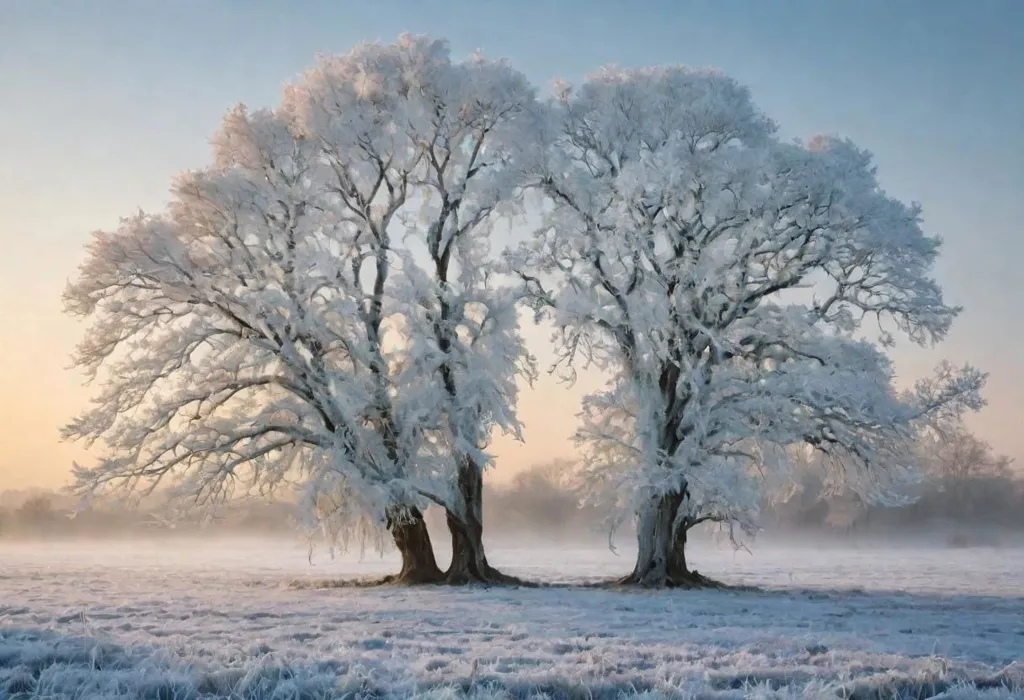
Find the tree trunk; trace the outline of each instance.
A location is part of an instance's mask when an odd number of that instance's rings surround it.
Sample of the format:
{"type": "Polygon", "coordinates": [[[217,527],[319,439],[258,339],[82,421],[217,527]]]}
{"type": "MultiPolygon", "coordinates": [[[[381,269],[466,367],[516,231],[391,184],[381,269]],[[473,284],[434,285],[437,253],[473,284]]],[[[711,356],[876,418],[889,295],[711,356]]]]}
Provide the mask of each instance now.
{"type": "Polygon", "coordinates": [[[402,557],[402,567],[400,573],[386,578],[386,582],[409,584],[441,583],[444,579],[444,575],[437,565],[428,531],[422,514],[417,508],[410,508],[401,513],[388,513],[387,526],[402,557]]]}
{"type": "Polygon", "coordinates": [[[638,552],[635,567],[631,573],[618,582],[624,585],[636,585],[655,588],[678,587],[684,588],[717,587],[717,583],[688,569],[685,551],[688,527],[685,523],[672,531],[679,509],[684,505],[685,493],[673,492],[654,499],[638,514],[637,531],[638,552]]]}
{"type": "Polygon", "coordinates": [[[445,575],[446,582],[452,584],[483,583],[520,583],[517,579],[503,574],[488,564],[482,538],[483,529],[482,504],[482,473],[473,459],[465,458],[460,466],[458,477],[458,494],[461,502],[456,510],[446,509],[446,518],[452,541],[452,561],[445,575]]]}
{"type": "Polygon", "coordinates": [[[654,587],[666,587],[671,585],[670,571],[673,557],[673,545],[672,528],[678,506],[682,501],[681,495],[672,493],[654,499],[638,514],[637,525],[637,559],[632,573],[623,579],[620,583],[654,587]]]}
{"type": "Polygon", "coordinates": [[[688,569],[685,550],[689,528],[686,524],[682,524],[678,528],[673,538],[669,561],[669,579],[675,585],[679,585],[691,579],[695,574],[688,569]]]}

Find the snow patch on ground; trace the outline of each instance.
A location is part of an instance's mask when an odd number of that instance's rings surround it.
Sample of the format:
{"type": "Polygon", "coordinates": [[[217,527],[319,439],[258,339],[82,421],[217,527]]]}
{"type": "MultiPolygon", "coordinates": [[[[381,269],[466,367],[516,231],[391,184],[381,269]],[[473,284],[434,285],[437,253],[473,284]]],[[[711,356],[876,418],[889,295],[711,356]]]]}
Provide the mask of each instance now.
{"type": "MultiPolygon", "coordinates": [[[[393,558],[329,558],[318,552],[310,565],[303,546],[278,542],[166,542],[0,546],[0,697],[107,697],[167,700],[208,697],[324,699],[346,697],[500,698],[739,697],[832,698],[1024,698],[1024,552],[1011,550],[820,551],[775,549],[752,556],[710,549],[694,552],[698,569],[727,581],[764,587],[760,592],[632,592],[584,589],[325,588],[310,584],[354,575],[380,575],[396,568],[393,558]]],[[[623,572],[630,558],[603,551],[495,550],[491,558],[511,574],[562,582],[587,581],[623,572]]]]}

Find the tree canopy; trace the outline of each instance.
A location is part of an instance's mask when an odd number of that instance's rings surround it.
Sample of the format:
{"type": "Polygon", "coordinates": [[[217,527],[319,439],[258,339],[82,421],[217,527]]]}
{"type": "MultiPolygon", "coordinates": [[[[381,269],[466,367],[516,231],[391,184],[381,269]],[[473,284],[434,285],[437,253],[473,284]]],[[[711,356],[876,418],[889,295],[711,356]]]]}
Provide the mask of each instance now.
{"type": "Polygon", "coordinates": [[[533,378],[534,364],[518,328],[523,302],[554,325],[560,363],[594,362],[610,376],[609,388],[585,399],[579,433],[586,460],[579,477],[596,492],[617,494],[610,511],[638,519],[638,559],[629,582],[657,585],[692,583],[683,554],[686,530],[708,519],[753,529],[765,484],[790,478],[790,453],[810,446],[829,455],[829,478],[876,502],[890,502],[915,468],[910,447],[922,425],[981,407],[982,372],[945,364],[910,391],[898,392],[886,350],[896,332],[921,345],[941,341],[957,314],[931,275],[941,242],[922,231],[919,206],[904,204],[881,190],[869,153],[838,137],[785,142],[742,85],[719,73],[678,67],[603,71],[541,103],[527,79],[505,62],[476,56],[453,62],[445,42],[405,34],[394,44],[362,44],[346,55],[325,57],[288,87],[274,109],[232,108],[213,140],[213,163],[176,179],[165,211],[126,218],[118,229],[94,234],[85,264],[64,295],[68,312],[93,319],[74,360],[91,378],[104,377],[92,408],[66,426],[63,435],[108,447],[98,463],[75,472],[82,488],[148,490],[169,482],[179,494],[201,503],[296,483],[306,491],[308,516],[340,533],[386,528],[403,554],[402,580],[441,581],[422,513],[431,504],[445,508],[455,554],[446,581],[501,580],[483,550],[482,481],[494,429],[522,435],[516,408],[519,382],[533,378]],[[501,227],[525,210],[543,221],[525,245],[502,252],[501,227]],[[875,340],[867,334],[869,319],[882,330],[875,340]]]}
{"type": "Polygon", "coordinates": [[[941,243],[921,230],[919,208],[891,198],[879,187],[869,154],[843,138],[819,137],[795,144],[778,139],[774,123],[757,109],[746,89],[719,72],[674,68],[600,71],[575,90],[564,87],[553,106],[548,128],[552,145],[533,177],[550,204],[537,236],[513,256],[513,265],[532,293],[534,305],[561,330],[557,345],[568,365],[581,355],[613,373],[609,389],[586,399],[578,437],[587,450],[586,483],[615,482],[621,512],[636,513],[642,522],[635,579],[659,584],[672,579],[672,542],[692,524],[708,517],[753,528],[763,480],[785,478],[789,450],[808,444],[833,456],[834,476],[870,498],[886,499],[898,476],[912,470],[908,447],[918,421],[938,411],[954,412],[978,408],[984,375],[968,367],[956,372],[945,364],[933,379],[902,395],[893,387],[893,367],[883,351],[891,336],[872,342],[863,333],[868,318],[921,344],[942,340],[960,309],[946,304],[931,271],[941,243]]]}

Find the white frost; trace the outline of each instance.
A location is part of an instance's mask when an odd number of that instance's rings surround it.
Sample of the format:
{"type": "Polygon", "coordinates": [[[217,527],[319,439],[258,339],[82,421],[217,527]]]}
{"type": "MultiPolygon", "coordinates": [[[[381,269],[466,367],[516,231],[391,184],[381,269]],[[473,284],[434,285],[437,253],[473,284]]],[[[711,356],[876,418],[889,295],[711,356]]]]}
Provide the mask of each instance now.
{"type": "MultiPolygon", "coordinates": [[[[826,560],[811,550],[761,552],[755,557],[695,546],[696,565],[718,572],[729,582],[765,585],[764,592],[623,592],[571,589],[321,589],[305,587],[327,579],[394,569],[394,561],[315,558],[309,567],[304,547],[266,541],[3,545],[4,576],[0,579],[0,693],[18,677],[35,684],[40,697],[194,697],[196,690],[254,698],[341,697],[348,691],[385,697],[464,697],[464,686],[472,697],[616,697],[649,690],[648,698],[834,698],[854,691],[892,697],[1020,698],[1024,655],[1024,605],[1019,588],[1024,558],[1014,550],[832,550],[826,560]],[[940,693],[976,681],[990,689],[963,688],[957,696],[940,693]]],[[[607,552],[493,550],[492,560],[510,573],[571,583],[620,571],[622,561],[607,552]]]]}

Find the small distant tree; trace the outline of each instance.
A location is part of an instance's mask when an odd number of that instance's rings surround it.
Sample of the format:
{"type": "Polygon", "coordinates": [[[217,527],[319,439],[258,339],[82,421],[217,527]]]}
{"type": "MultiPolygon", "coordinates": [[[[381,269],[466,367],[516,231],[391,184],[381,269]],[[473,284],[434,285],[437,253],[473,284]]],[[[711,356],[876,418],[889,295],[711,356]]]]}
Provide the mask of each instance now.
{"type": "Polygon", "coordinates": [[[788,479],[789,450],[804,443],[826,454],[827,483],[851,489],[870,502],[896,502],[896,486],[914,470],[908,447],[921,419],[980,407],[983,374],[942,365],[936,375],[905,394],[894,390],[892,367],[884,352],[894,330],[923,345],[942,340],[959,310],[946,304],[930,272],[941,243],[921,231],[918,208],[892,199],[879,187],[869,154],[845,140],[821,136],[803,144],[779,141],[774,123],[757,109],[745,88],[721,73],[673,67],[638,70],[607,70],[587,79],[577,90],[562,89],[552,109],[547,157],[536,169],[535,186],[546,198],[545,222],[532,241],[511,257],[538,311],[556,324],[561,363],[592,362],[612,375],[607,390],[587,397],[578,436],[585,451],[584,481],[618,497],[611,505],[637,521],[638,553],[634,569],[622,582],[654,586],[708,584],[688,569],[685,554],[685,532],[705,518],[753,531],[766,486],[788,479]],[[864,337],[867,319],[876,319],[885,330],[877,344],[864,337]]]}
{"type": "Polygon", "coordinates": [[[46,493],[38,493],[27,498],[14,513],[14,519],[23,530],[30,533],[45,533],[51,531],[59,522],[60,515],[55,508],[53,496],[46,493]]]}
{"type": "Polygon", "coordinates": [[[509,529],[565,535],[579,534],[567,530],[578,522],[581,512],[579,506],[580,499],[574,484],[570,483],[568,476],[572,473],[573,465],[565,460],[556,460],[549,463],[534,466],[515,475],[509,483],[492,494],[492,499],[497,502],[501,520],[509,529]]]}
{"type": "Polygon", "coordinates": [[[922,436],[918,445],[918,455],[926,480],[920,509],[928,515],[949,518],[970,519],[983,515],[996,519],[1015,510],[1019,505],[1011,469],[1012,460],[1005,456],[996,454],[988,443],[974,435],[960,420],[945,422],[922,436]]]}
{"type": "Polygon", "coordinates": [[[444,43],[406,35],[393,45],[363,44],[345,56],[325,58],[286,91],[281,107],[267,111],[235,108],[214,139],[214,165],[179,177],[166,212],[129,218],[116,231],[95,233],[79,277],[64,294],[68,312],[94,319],[74,359],[91,377],[106,377],[93,408],[64,428],[65,437],[106,442],[107,452],[96,466],[76,469],[81,488],[148,490],[170,481],[177,495],[205,505],[240,492],[271,492],[295,482],[304,490],[306,516],[340,538],[387,529],[402,555],[401,582],[482,580],[499,577],[486,561],[482,545],[481,478],[492,428],[517,431],[515,378],[531,368],[517,329],[514,295],[494,284],[487,241],[495,221],[516,196],[520,178],[512,152],[528,127],[533,89],[506,64],[477,58],[453,64],[444,43]],[[431,502],[446,508],[456,556],[446,577],[437,566],[422,511],[431,502]]]}
{"type": "Polygon", "coordinates": [[[961,488],[973,480],[995,477],[1004,477],[1009,474],[1011,461],[1008,457],[995,454],[991,445],[970,432],[961,421],[953,421],[927,433],[921,440],[920,451],[925,471],[944,487],[953,490],[961,488]]]}

